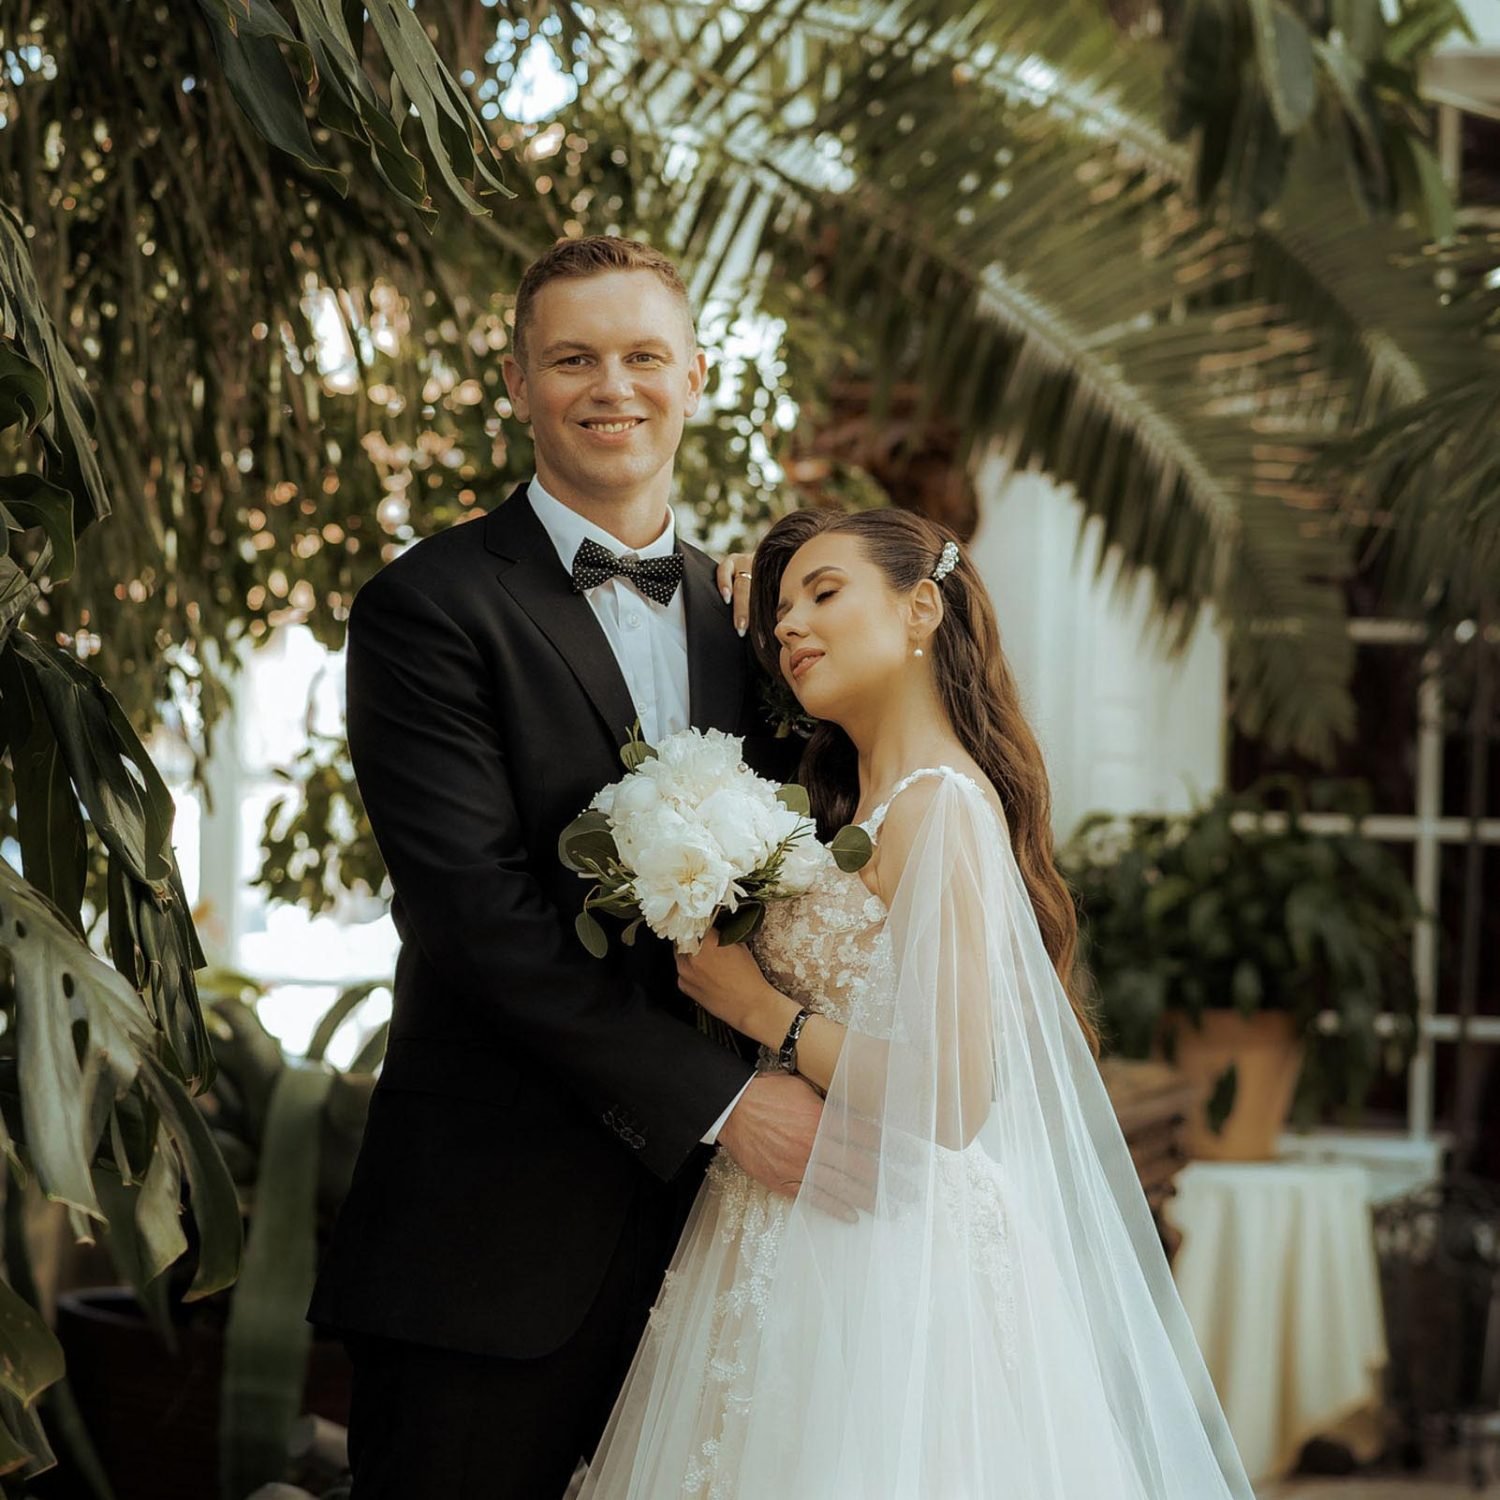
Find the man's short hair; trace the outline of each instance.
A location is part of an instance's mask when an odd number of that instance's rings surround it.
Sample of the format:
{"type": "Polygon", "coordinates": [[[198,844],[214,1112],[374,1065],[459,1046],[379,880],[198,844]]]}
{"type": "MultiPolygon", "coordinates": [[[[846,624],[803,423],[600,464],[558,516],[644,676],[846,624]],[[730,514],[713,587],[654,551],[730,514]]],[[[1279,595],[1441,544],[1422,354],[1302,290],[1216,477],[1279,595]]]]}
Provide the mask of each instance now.
{"type": "Polygon", "coordinates": [[[537,294],[547,284],[557,279],[586,277],[608,272],[644,270],[652,272],[682,303],[691,339],[696,340],[695,322],[687,289],[676,266],[667,256],[643,242],[623,237],[600,235],[560,240],[528,266],[521,279],[516,296],[514,312],[514,352],[524,363],[527,337],[537,294]]]}

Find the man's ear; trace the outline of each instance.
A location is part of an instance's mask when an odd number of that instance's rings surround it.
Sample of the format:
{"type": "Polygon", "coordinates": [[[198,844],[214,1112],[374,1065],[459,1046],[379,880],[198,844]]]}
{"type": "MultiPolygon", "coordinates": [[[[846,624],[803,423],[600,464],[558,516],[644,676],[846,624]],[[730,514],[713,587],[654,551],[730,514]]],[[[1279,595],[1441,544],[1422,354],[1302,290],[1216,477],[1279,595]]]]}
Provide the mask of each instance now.
{"type": "Polygon", "coordinates": [[[698,408],[706,382],[707,364],[706,356],[702,348],[695,348],[688,370],[688,395],[685,404],[686,415],[692,418],[698,408]]]}
{"type": "Polygon", "coordinates": [[[938,584],[930,578],[924,578],[916,586],[908,600],[909,625],[915,644],[925,645],[936,632],[944,616],[944,601],[938,584]]]}
{"type": "Polygon", "coordinates": [[[516,418],[523,423],[529,422],[529,402],[527,382],[524,367],[514,355],[506,354],[502,359],[502,375],[516,418]]]}

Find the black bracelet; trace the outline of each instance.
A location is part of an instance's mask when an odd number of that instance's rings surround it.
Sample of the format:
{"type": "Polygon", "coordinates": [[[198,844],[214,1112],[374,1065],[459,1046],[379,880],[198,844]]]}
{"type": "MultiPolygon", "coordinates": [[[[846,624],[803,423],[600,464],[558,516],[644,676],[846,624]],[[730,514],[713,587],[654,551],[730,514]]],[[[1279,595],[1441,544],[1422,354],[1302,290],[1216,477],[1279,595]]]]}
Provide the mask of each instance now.
{"type": "Polygon", "coordinates": [[[796,1053],[798,1040],[807,1020],[814,1012],[808,1008],[803,1006],[791,1022],[778,1054],[778,1065],[787,1072],[793,1073],[797,1072],[796,1053]]]}

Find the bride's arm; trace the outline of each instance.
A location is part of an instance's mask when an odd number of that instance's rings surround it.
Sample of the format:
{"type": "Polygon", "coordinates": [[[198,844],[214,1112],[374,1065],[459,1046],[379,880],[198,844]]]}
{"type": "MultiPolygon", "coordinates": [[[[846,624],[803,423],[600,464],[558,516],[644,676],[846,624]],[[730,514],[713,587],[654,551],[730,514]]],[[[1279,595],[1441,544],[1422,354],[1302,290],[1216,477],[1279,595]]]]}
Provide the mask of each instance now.
{"type": "MultiPolygon", "coordinates": [[[[907,1037],[896,1064],[888,1040],[858,1031],[855,1066],[845,1066],[845,1104],[868,1119],[884,1118],[891,1086],[918,1091],[901,1109],[904,1126],[953,1149],[968,1145],[987,1118],[996,1093],[992,998],[996,957],[986,929],[1004,913],[987,909],[979,839],[984,833],[971,808],[949,804],[948,818],[930,818],[941,783],[921,781],[902,793],[891,806],[869,874],[889,912],[889,937],[901,975],[897,1007],[904,1009],[907,1037]],[[908,879],[912,889],[896,895],[908,879]]],[[[799,1006],[767,981],[744,946],[723,948],[712,934],[699,955],[679,958],[680,985],[686,993],[737,1030],[774,1051],[779,1049],[799,1006]]],[[[798,1072],[826,1094],[851,1037],[847,1028],[816,1012],[806,1022],[797,1047],[798,1072]]],[[[987,900],[998,906],[1004,893],[991,888],[987,900]]]]}
{"type": "MultiPolygon", "coordinates": [[[[776,989],[766,980],[748,949],[742,944],[724,947],[711,929],[697,955],[678,955],[679,988],[704,1008],[737,1031],[776,1052],[780,1048],[799,1009],[799,1004],[776,989]]],[[[833,1076],[846,1032],[844,1027],[826,1017],[814,1013],[804,1025],[797,1047],[798,1072],[825,1093],[833,1076]]]]}

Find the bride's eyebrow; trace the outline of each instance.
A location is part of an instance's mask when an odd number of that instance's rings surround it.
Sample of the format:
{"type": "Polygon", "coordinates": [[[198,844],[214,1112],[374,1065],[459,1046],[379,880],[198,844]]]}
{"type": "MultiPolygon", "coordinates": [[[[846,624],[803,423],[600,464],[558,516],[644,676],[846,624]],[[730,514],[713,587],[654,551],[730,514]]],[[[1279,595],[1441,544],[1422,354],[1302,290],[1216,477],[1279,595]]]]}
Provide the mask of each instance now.
{"type": "MultiPolygon", "coordinates": [[[[843,570],[834,565],[823,565],[814,569],[804,576],[801,587],[805,588],[818,578],[824,574],[831,573],[842,574],[843,570]]],[[[778,622],[790,607],[790,601],[782,600],[778,603],[775,617],[778,622]]]]}

